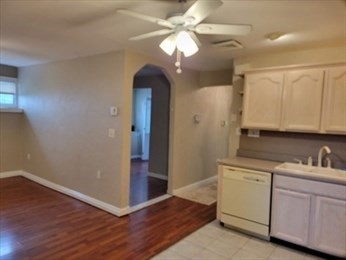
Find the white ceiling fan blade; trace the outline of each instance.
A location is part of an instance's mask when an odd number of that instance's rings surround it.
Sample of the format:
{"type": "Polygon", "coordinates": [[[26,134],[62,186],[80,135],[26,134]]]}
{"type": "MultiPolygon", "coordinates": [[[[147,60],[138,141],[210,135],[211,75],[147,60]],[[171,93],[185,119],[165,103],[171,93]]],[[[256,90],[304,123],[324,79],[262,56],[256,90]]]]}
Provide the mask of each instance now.
{"type": "Polygon", "coordinates": [[[157,24],[161,26],[167,27],[170,28],[174,28],[174,25],[170,22],[167,20],[166,20],[159,18],[142,14],[128,10],[124,9],[118,9],[117,12],[122,14],[134,17],[140,19],[157,24]]]}
{"type": "Polygon", "coordinates": [[[153,37],[158,36],[165,35],[173,32],[175,30],[167,29],[164,29],[156,31],[148,33],[147,33],[133,37],[132,37],[128,40],[140,40],[153,37]]]}
{"type": "Polygon", "coordinates": [[[199,47],[203,45],[202,44],[194,32],[188,31],[190,32],[188,32],[191,37],[199,47]]]}
{"type": "Polygon", "coordinates": [[[191,22],[191,24],[195,25],[199,23],[207,17],[212,11],[216,9],[223,4],[220,0],[198,0],[185,12],[184,17],[186,19],[192,17],[194,18],[191,22]]]}
{"type": "Polygon", "coordinates": [[[231,24],[227,25],[225,24],[207,24],[203,23],[196,26],[195,31],[200,34],[222,35],[246,35],[250,33],[252,29],[252,25],[243,25],[231,24]]]}

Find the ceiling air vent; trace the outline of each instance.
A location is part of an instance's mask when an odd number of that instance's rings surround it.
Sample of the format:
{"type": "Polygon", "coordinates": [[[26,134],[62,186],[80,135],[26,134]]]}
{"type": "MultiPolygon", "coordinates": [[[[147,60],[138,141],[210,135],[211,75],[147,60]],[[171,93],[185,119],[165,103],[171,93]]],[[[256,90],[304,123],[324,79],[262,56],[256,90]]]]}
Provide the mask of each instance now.
{"type": "Polygon", "coordinates": [[[239,42],[235,40],[231,39],[232,40],[228,40],[215,42],[213,44],[214,47],[222,48],[233,49],[240,49],[245,47],[239,42]]]}

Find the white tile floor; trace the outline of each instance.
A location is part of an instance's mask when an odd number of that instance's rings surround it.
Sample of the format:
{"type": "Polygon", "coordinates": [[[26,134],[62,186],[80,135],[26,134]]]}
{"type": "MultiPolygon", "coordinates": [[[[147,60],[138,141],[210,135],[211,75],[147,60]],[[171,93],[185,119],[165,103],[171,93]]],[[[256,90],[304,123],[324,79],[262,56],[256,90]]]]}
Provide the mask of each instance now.
{"type": "Polygon", "coordinates": [[[220,226],[219,222],[215,220],[172,246],[158,255],[152,258],[152,260],[175,259],[268,259],[305,260],[322,259],[315,256],[310,255],[297,251],[243,234],[220,226]]]}

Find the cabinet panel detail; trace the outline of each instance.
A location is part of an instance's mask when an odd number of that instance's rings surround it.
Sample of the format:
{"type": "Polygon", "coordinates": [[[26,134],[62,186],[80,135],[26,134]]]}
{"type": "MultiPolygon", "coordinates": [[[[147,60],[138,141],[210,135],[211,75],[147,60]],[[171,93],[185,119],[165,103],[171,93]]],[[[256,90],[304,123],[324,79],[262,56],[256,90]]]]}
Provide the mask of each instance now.
{"type": "Polygon", "coordinates": [[[311,199],[311,196],[307,194],[284,190],[275,188],[273,193],[272,218],[272,226],[271,235],[278,238],[300,245],[307,246],[308,242],[309,222],[309,215],[311,199]]]}
{"type": "Polygon", "coordinates": [[[318,132],[320,125],[320,118],[322,105],[323,81],[324,71],[320,69],[314,70],[302,70],[289,72],[286,74],[285,87],[285,103],[284,128],[288,130],[301,131],[318,132]]]}
{"type": "Polygon", "coordinates": [[[316,199],[316,205],[314,215],[314,229],[312,229],[312,247],[325,252],[335,255],[345,256],[346,248],[346,201],[340,200],[318,196],[316,199]]]}
{"type": "Polygon", "coordinates": [[[246,79],[244,94],[244,100],[243,113],[242,126],[246,128],[276,129],[279,129],[280,125],[283,85],[283,73],[268,73],[266,74],[259,74],[249,75],[246,79]]]}
{"type": "Polygon", "coordinates": [[[328,70],[327,75],[324,104],[323,117],[323,129],[325,132],[336,133],[346,133],[346,67],[341,68],[334,68],[328,70]]]}

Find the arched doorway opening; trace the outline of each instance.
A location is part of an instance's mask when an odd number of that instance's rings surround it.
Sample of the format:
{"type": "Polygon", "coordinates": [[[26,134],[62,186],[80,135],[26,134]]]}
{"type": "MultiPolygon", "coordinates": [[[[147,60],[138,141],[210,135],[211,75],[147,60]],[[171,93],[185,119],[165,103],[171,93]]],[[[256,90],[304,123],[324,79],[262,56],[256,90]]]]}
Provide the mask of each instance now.
{"type": "Polygon", "coordinates": [[[131,151],[130,190],[129,201],[130,207],[138,206],[149,201],[156,200],[163,196],[166,196],[168,184],[169,142],[170,103],[171,93],[171,85],[161,68],[151,65],[146,65],[139,70],[134,76],[133,83],[132,121],[131,134],[131,151]]]}

